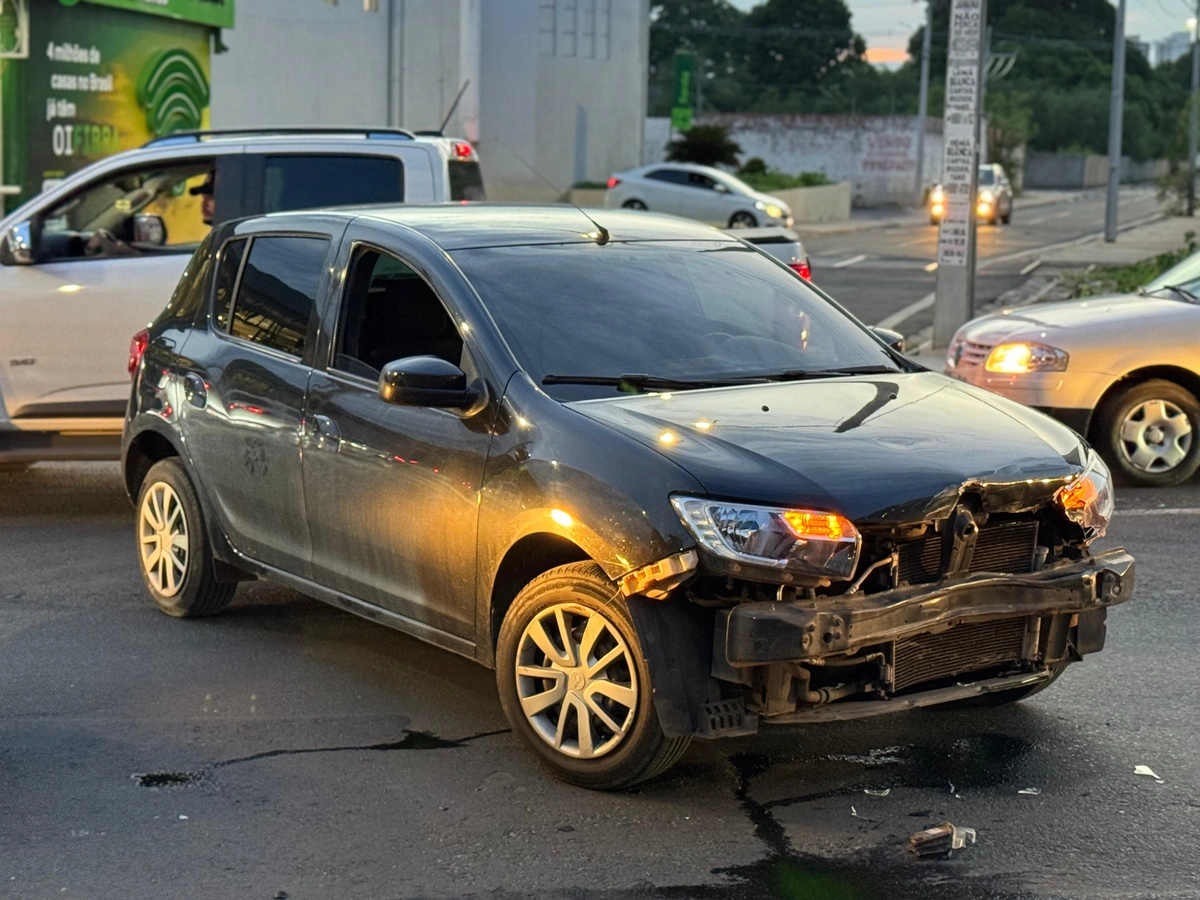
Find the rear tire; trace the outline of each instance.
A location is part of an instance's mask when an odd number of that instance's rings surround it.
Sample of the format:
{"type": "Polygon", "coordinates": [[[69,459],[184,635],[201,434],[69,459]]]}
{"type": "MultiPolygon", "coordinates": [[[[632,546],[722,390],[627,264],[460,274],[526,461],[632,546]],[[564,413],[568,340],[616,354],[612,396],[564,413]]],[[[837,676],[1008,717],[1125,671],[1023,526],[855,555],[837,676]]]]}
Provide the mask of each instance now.
{"type": "Polygon", "coordinates": [[[1096,444],[1118,477],[1127,484],[1154,487],[1178,485],[1190,479],[1200,465],[1200,404],[1191,393],[1176,383],[1161,379],[1152,379],[1125,388],[1104,403],[1097,416],[1095,430],[1096,444]]]}
{"type": "Polygon", "coordinates": [[[667,738],[657,718],[648,668],[624,598],[598,565],[590,561],[556,567],[533,580],[519,593],[504,618],[497,647],[497,683],[502,706],[517,738],[545,770],[568,783],[597,790],[617,790],[654,777],[669,769],[685,752],[691,737],[667,738]]]}
{"type": "Polygon", "coordinates": [[[626,200],[622,205],[622,208],[626,209],[642,211],[646,211],[647,207],[645,203],[636,199],[626,200]]]}
{"type": "Polygon", "coordinates": [[[150,468],[140,488],[137,503],[137,549],[140,568],[148,593],[163,612],[176,617],[193,617],[213,615],[222,611],[230,603],[237,584],[223,584],[216,580],[214,565],[198,498],[184,467],[176,457],[160,461],[150,468]]]}

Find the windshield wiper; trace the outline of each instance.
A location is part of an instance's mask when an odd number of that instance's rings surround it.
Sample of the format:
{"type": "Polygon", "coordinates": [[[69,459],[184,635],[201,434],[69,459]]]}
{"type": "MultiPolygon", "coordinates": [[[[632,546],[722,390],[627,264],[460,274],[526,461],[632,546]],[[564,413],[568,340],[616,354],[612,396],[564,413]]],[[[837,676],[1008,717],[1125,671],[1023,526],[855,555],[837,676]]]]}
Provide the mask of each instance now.
{"type": "Polygon", "coordinates": [[[791,369],[773,373],[765,373],[758,377],[772,380],[785,381],[811,379],[849,375],[888,374],[902,374],[905,370],[879,365],[865,365],[822,369],[791,369]]]}
{"type": "Polygon", "coordinates": [[[1156,293],[1163,290],[1168,290],[1173,291],[1188,302],[1194,304],[1198,302],[1197,296],[1186,289],[1179,285],[1163,285],[1150,292],[1146,292],[1143,287],[1142,294],[1149,294],[1156,293]]]}
{"type": "Polygon", "coordinates": [[[633,392],[645,390],[679,390],[708,388],[751,383],[762,383],[769,380],[769,376],[756,376],[749,378],[680,379],[644,374],[628,374],[615,376],[565,375],[550,374],[543,377],[541,381],[542,385],[580,385],[609,386],[633,392]]]}

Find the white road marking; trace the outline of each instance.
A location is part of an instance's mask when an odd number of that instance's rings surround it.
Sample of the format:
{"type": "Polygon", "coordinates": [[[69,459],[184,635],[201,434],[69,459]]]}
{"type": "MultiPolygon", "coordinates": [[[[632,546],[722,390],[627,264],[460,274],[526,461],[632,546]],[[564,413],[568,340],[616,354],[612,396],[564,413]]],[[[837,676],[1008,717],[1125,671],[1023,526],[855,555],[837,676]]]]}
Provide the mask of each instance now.
{"type": "Polygon", "coordinates": [[[914,315],[931,307],[935,301],[935,292],[931,292],[918,300],[889,315],[877,323],[877,327],[893,329],[914,315]]]}
{"type": "Polygon", "coordinates": [[[859,254],[839,261],[831,265],[832,268],[841,268],[850,266],[860,262],[868,257],[864,254],[859,254]]]}
{"type": "Polygon", "coordinates": [[[1028,275],[1042,264],[1042,258],[1037,258],[1019,271],[1019,274],[1023,276],[1028,275]]]}
{"type": "Polygon", "coordinates": [[[1119,508],[1115,511],[1122,516],[1134,516],[1169,515],[1200,515],[1200,508],[1151,508],[1121,509],[1119,508]]]}
{"type": "Polygon", "coordinates": [[[1035,219],[1029,220],[1024,223],[1027,226],[1036,226],[1042,224],[1046,221],[1048,217],[1042,216],[1035,219]]]}
{"type": "Polygon", "coordinates": [[[1068,210],[1049,217],[1049,218],[1054,219],[1060,219],[1068,217],[1072,215],[1074,211],[1068,210]]]}
{"type": "Polygon", "coordinates": [[[924,267],[924,271],[929,272],[934,272],[938,269],[939,265],[937,261],[933,261],[924,267]]]}

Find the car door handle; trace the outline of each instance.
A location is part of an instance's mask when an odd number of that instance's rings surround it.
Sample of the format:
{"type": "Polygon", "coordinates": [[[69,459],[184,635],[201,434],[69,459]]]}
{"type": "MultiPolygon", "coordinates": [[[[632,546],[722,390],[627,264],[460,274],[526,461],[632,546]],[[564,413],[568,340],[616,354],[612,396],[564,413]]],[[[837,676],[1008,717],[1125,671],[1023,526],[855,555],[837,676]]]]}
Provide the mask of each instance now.
{"type": "Polygon", "coordinates": [[[184,378],[184,391],[186,400],[196,408],[205,408],[207,400],[207,388],[203,379],[197,373],[188,373],[184,378]]]}
{"type": "Polygon", "coordinates": [[[330,417],[323,415],[315,415],[314,419],[317,448],[333,450],[335,452],[339,449],[341,437],[340,430],[337,425],[330,417]]]}

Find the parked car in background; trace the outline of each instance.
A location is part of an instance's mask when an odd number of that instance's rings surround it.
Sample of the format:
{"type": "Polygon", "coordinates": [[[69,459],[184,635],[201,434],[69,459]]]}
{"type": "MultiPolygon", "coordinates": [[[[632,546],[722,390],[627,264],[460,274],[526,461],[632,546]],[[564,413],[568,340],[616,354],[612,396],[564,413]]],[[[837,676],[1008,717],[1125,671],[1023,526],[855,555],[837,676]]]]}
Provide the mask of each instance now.
{"type": "MultiPolygon", "coordinates": [[[[975,207],[976,216],[992,225],[1001,222],[1006,225],[1011,223],[1013,200],[1013,192],[1011,184],[1002,166],[998,164],[986,164],[980,166],[978,172],[978,184],[975,207]]],[[[931,224],[939,224],[945,214],[946,200],[944,188],[940,184],[934,186],[928,194],[927,203],[931,224]]]]}
{"type": "Polygon", "coordinates": [[[1085,435],[1126,482],[1150,486],[1179,484],[1191,477],[1200,465],[1200,273],[1200,256],[1197,252],[1132,294],[1104,296],[1020,308],[982,317],[964,325],[952,340],[945,366],[946,373],[1044,411],[1085,435]]]}
{"type": "Polygon", "coordinates": [[[727,233],[760,249],[782,262],[806,280],[811,281],[812,273],[809,257],[798,234],[789,228],[777,227],[734,229],[727,233]]]}
{"type": "Polygon", "coordinates": [[[349,203],[485,199],[479,163],[467,141],[395,130],[322,130],[284,129],[279,131],[179,133],[97,162],[49,189],[0,221],[0,466],[42,459],[116,458],[128,390],[129,337],[156,316],[172,293],[192,253],[215,222],[268,212],[349,203]]]}
{"type": "Polygon", "coordinates": [[[730,228],[754,228],[768,226],[790,227],[793,223],[791,210],[782,200],[755,190],[736,177],[713,167],[681,163],[659,163],[615,174],[607,180],[605,207],[644,210],[673,214],[730,228]]]}
{"type": "Polygon", "coordinates": [[[548,770],[574,784],[611,790],[655,776],[678,760],[691,739],[751,734],[764,724],[811,724],[970,699],[1010,702],[1043,689],[1068,665],[1104,647],[1106,607],[1131,598],[1135,562],[1120,548],[1091,552],[1114,507],[1106,466],[1070,429],[1007,400],[919,368],[783,266],[727,234],[679,219],[633,212],[476,205],[352,209],[267,216],[223,225],[201,247],[170,304],[140,339],[124,442],[124,481],[136,505],[136,551],[149,597],[171,616],[213,615],[228,604],[238,579],[265,577],[496,668],[499,697],[517,740],[548,770]]]}

